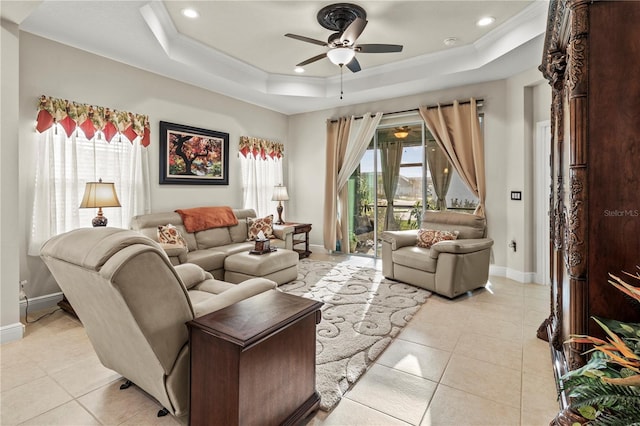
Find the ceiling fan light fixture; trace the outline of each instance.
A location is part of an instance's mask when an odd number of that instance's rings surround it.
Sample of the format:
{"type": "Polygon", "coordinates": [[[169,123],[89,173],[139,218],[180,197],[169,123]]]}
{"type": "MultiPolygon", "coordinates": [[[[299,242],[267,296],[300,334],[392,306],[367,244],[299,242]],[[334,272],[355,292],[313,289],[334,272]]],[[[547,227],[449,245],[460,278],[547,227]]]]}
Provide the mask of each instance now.
{"type": "Polygon", "coordinates": [[[401,131],[396,131],[394,134],[395,137],[399,139],[403,139],[407,137],[409,133],[408,131],[400,130],[401,131]]]}
{"type": "Polygon", "coordinates": [[[305,72],[305,69],[304,68],[300,66],[296,66],[294,69],[294,73],[295,72],[299,74],[301,74],[305,72]]]}
{"type": "Polygon", "coordinates": [[[330,60],[330,61],[336,65],[344,65],[349,63],[355,57],[355,51],[351,48],[339,47],[330,50],[327,52],[327,56],[330,60]]]}

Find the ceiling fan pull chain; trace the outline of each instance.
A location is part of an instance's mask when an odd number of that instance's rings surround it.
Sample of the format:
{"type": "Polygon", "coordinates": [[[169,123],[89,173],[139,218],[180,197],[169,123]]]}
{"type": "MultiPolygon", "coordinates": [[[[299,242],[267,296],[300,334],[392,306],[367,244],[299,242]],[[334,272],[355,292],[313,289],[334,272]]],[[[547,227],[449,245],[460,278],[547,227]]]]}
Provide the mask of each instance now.
{"type": "Polygon", "coordinates": [[[341,73],[340,78],[340,98],[342,101],[343,97],[343,64],[340,64],[340,69],[341,73]]]}

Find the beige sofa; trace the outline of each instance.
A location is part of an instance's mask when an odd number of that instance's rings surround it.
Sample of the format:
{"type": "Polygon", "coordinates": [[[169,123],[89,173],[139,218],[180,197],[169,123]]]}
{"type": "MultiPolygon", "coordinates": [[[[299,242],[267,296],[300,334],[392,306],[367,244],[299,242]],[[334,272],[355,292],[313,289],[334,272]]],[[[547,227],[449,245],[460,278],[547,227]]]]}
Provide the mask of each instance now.
{"type": "Polygon", "coordinates": [[[457,240],[439,242],[428,248],[416,247],[418,230],[398,231],[386,231],[382,233],[382,270],[385,277],[421,287],[447,297],[452,298],[471,290],[484,286],[488,279],[490,252],[493,240],[485,237],[486,229],[486,220],[479,216],[469,214],[447,211],[440,212],[426,211],[422,218],[421,228],[443,231],[458,231],[457,240]]]}
{"type": "Polygon", "coordinates": [[[165,253],[157,243],[137,232],[115,228],[100,227],[78,229],[52,238],[40,249],[42,258],[77,314],[102,364],[124,376],[157,400],[165,408],[158,415],[169,412],[177,416],[186,415],[189,405],[189,351],[187,322],[195,318],[220,309],[257,294],[274,289],[277,285],[268,279],[258,278],[234,284],[218,281],[197,265],[189,264],[173,266],[165,253]]]}
{"type": "MultiPolygon", "coordinates": [[[[172,224],[178,229],[187,242],[187,249],[173,248],[166,250],[172,263],[176,265],[186,263],[192,263],[198,265],[212,274],[217,279],[224,279],[224,262],[227,257],[236,253],[247,252],[255,247],[255,242],[246,240],[248,232],[246,219],[250,217],[255,218],[257,213],[252,209],[232,209],[239,221],[237,225],[210,229],[191,233],[186,231],[180,214],[176,212],[164,212],[141,215],[132,218],[130,227],[157,242],[157,236],[158,226],[172,224]]],[[[294,227],[274,225],[274,234],[277,238],[270,241],[271,246],[291,250],[293,246],[293,235],[294,227]]]]}

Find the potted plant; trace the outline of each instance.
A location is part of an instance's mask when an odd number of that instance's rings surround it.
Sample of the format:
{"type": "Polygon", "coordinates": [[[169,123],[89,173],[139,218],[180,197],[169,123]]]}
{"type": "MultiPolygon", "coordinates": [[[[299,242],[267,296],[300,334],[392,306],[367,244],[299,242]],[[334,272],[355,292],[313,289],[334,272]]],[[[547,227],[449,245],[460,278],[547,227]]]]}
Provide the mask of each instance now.
{"type": "MultiPolygon", "coordinates": [[[[593,345],[590,359],[583,367],[569,372],[562,377],[564,388],[571,399],[571,407],[586,419],[582,424],[597,425],[627,425],[640,424],[640,323],[626,323],[611,319],[592,317],[607,335],[607,340],[589,336],[575,335],[570,337],[570,342],[593,345]]],[[[609,283],[624,293],[637,303],[640,303],[640,287],[634,287],[619,277],[610,274],[609,283]]],[[[640,280],[640,274],[627,274],[631,278],[640,280]]]]}

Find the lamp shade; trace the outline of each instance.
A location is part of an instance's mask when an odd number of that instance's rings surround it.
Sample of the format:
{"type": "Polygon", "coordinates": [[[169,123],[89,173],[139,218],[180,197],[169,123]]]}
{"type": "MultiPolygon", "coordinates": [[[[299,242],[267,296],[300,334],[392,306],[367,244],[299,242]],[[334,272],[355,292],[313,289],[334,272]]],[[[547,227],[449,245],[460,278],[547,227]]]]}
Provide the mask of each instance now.
{"type": "Polygon", "coordinates": [[[289,200],[289,197],[286,186],[280,185],[275,185],[272,197],[272,201],[285,201],[289,200]]]}
{"type": "Polygon", "coordinates": [[[355,57],[355,51],[351,48],[341,47],[332,49],[327,52],[327,56],[331,62],[337,65],[342,65],[347,64],[355,57]]]}
{"type": "Polygon", "coordinates": [[[98,182],[87,182],[86,185],[84,195],[79,208],[90,208],[113,207],[120,207],[121,205],[117,196],[114,183],[110,182],[103,182],[100,178],[98,182]]]}

